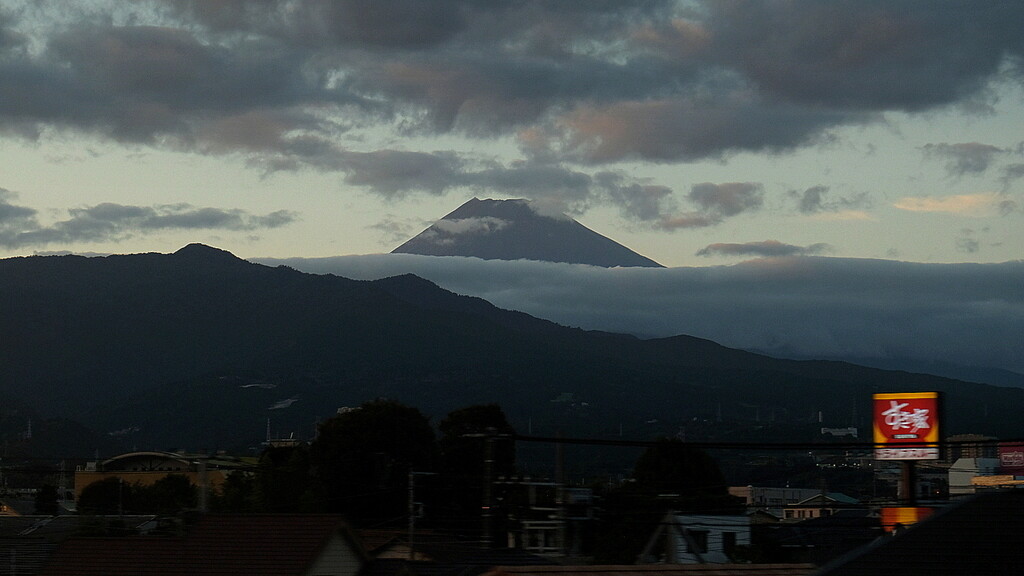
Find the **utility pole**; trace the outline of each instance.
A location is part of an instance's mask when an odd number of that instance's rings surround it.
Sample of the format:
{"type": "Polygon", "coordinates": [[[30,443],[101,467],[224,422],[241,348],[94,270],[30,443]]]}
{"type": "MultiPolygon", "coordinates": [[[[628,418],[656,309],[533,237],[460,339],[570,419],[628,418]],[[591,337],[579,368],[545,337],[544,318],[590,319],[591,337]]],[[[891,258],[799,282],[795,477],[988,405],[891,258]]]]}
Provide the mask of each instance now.
{"type": "Polygon", "coordinates": [[[493,527],[492,496],[494,477],[495,449],[496,429],[488,427],[485,437],[484,474],[484,481],[482,501],[483,542],[482,546],[486,549],[493,547],[494,541],[493,527]]]}
{"type": "Polygon", "coordinates": [[[508,439],[508,434],[498,434],[497,428],[489,427],[482,433],[474,433],[462,434],[462,438],[484,438],[483,483],[481,507],[481,517],[482,529],[481,546],[486,549],[492,547],[494,543],[493,508],[492,504],[495,467],[495,442],[500,438],[508,439]]]}
{"type": "Polygon", "coordinates": [[[209,482],[206,457],[203,457],[198,460],[198,473],[200,485],[199,496],[199,507],[201,512],[205,514],[208,510],[208,500],[209,482]]]}
{"type": "MultiPolygon", "coordinates": [[[[556,449],[555,476],[555,503],[557,510],[557,519],[558,523],[557,532],[558,544],[560,551],[563,556],[567,556],[567,520],[565,478],[564,461],[564,450],[562,442],[556,442],[556,449]]],[[[560,440],[563,436],[561,430],[557,430],[557,438],[560,440]]]]}
{"type": "Polygon", "coordinates": [[[417,514],[415,496],[415,476],[420,475],[433,475],[436,473],[426,472],[416,472],[410,469],[408,476],[408,549],[409,547],[408,559],[411,563],[415,558],[414,536],[415,530],[415,519],[417,514]]]}

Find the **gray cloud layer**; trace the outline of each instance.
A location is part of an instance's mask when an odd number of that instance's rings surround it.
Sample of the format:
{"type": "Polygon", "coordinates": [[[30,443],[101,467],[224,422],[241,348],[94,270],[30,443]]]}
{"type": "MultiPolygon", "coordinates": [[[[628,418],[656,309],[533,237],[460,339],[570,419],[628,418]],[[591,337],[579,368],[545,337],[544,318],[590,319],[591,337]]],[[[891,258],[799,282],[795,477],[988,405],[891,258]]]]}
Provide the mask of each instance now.
{"type": "Polygon", "coordinates": [[[943,158],[947,160],[946,168],[950,175],[957,176],[968,174],[975,174],[985,172],[997,156],[1005,152],[1002,148],[990,145],[975,142],[954,144],[944,143],[929,143],[922,148],[927,156],[943,158]]]}
{"type": "Polygon", "coordinates": [[[695,255],[704,256],[721,255],[767,257],[776,257],[819,254],[826,251],[830,248],[827,244],[819,243],[804,247],[786,244],[773,239],[759,242],[739,243],[717,243],[709,245],[698,251],[695,255]]]}
{"type": "Polygon", "coordinates": [[[920,264],[891,261],[812,257],[785,257],[762,259],[725,267],[655,269],[612,269],[538,262],[509,262],[402,255],[376,255],[313,259],[259,260],[270,265],[283,264],[311,273],[331,273],[355,279],[373,279],[412,272],[454,292],[481,297],[502,308],[514,309],[570,326],[654,336],[685,334],[708,338],[728,346],[798,355],[892,358],[908,358],[1004,368],[1024,373],[1024,358],[1020,354],[1020,335],[1024,333],[1024,261],[995,264],[920,264]]]}
{"type": "MultiPolygon", "coordinates": [[[[830,140],[833,127],[875,122],[886,111],[922,112],[953,104],[985,106],[995,81],[1020,82],[1024,40],[1017,25],[1024,20],[1024,4],[1013,1],[931,3],[926,1],[748,2],[717,0],[682,4],[666,0],[543,2],[297,0],[290,2],[152,0],[103,8],[77,7],[81,14],[49,26],[44,7],[0,10],[0,130],[34,139],[46,129],[80,132],[117,141],[209,154],[236,154],[264,171],[308,168],[342,173],[347,182],[390,197],[416,191],[437,194],[454,187],[495,191],[544,190],[566,203],[611,202],[628,215],[666,230],[715,223],[722,212],[675,213],[667,188],[635,178],[609,185],[594,167],[624,160],[681,162],[723,157],[742,151],[783,151],[830,140]],[[451,133],[471,138],[514,137],[524,153],[519,163],[487,167],[486,160],[452,152],[359,148],[369,130],[397,135],[451,133]]],[[[957,173],[986,169],[992,152],[974,144],[936,144],[957,173]]]]}
{"type": "Polygon", "coordinates": [[[14,204],[15,194],[0,188],[0,246],[11,248],[26,246],[39,246],[61,243],[119,241],[136,235],[168,230],[214,230],[249,231],[281,227],[293,222],[297,216],[294,212],[283,210],[259,216],[237,209],[228,210],[184,204],[152,206],[135,206],[107,203],[68,210],[70,218],[47,225],[41,225],[36,218],[36,210],[14,204]]]}
{"type": "Polygon", "coordinates": [[[824,212],[837,212],[842,210],[863,208],[868,206],[870,202],[865,192],[849,197],[839,197],[830,200],[825,197],[831,195],[829,186],[817,185],[800,192],[790,190],[789,195],[797,199],[798,209],[802,214],[814,214],[824,212]]]}

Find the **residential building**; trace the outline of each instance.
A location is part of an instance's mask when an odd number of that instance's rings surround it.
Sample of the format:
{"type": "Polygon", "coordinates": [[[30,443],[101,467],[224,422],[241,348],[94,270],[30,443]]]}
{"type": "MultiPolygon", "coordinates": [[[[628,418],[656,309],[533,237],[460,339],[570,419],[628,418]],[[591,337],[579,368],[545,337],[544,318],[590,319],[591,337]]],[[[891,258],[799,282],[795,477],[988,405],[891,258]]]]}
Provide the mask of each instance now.
{"type": "Polygon", "coordinates": [[[794,504],[789,505],[785,508],[783,517],[784,521],[800,521],[815,518],[831,516],[841,510],[859,507],[860,503],[857,499],[835,492],[825,493],[819,492],[794,504]]]}
{"type": "Polygon", "coordinates": [[[949,469],[949,489],[950,499],[976,493],[976,486],[973,480],[977,477],[997,475],[1001,461],[997,458],[958,458],[949,469]]]}
{"type": "Polygon", "coordinates": [[[724,515],[688,515],[669,513],[664,518],[641,554],[638,563],[693,564],[717,564],[730,563],[737,547],[750,545],[751,528],[748,516],[724,515]],[[658,542],[664,540],[663,555],[656,555],[658,542]]]}
{"type": "Polygon", "coordinates": [[[777,518],[783,518],[786,507],[810,498],[821,493],[821,489],[805,488],[775,487],[757,487],[749,485],[729,487],[729,494],[742,499],[749,513],[758,511],[767,512],[777,518]]]}

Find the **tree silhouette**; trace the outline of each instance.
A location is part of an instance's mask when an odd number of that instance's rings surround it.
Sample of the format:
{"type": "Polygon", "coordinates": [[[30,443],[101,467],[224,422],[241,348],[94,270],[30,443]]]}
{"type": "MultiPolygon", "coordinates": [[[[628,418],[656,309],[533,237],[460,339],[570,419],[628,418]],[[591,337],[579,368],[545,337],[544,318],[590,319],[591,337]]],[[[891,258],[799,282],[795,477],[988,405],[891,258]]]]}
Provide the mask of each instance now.
{"type": "Polygon", "coordinates": [[[184,510],[193,509],[197,506],[197,487],[185,476],[181,474],[170,474],[159,479],[149,486],[133,486],[137,512],[167,515],[176,514],[184,510]]]}
{"type": "Polygon", "coordinates": [[[59,511],[59,495],[57,489],[53,485],[47,484],[43,484],[36,493],[34,501],[35,505],[35,513],[42,515],[57,515],[59,511]]]}
{"type": "Polygon", "coordinates": [[[391,400],[375,400],[364,404],[357,409],[336,416],[322,423],[310,450],[314,473],[324,489],[327,510],[346,513],[362,520],[404,520],[406,512],[406,494],[408,473],[411,469],[429,470],[434,462],[435,436],[428,419],[419,410],[391,400]]]}
{"type": "Polygon", "coordinates": [[[515,430],[508,422],[504,413],[497,404],[470,406],[452,411],[438,424],[441,435],[439,442],[440,462],[439,503],[453,528],[478,528],[480,521],[480,512],[485,481],[515,474],[515,446],[513,442],[502,437],[515,434],[515,430]],[[485,456],[490,449],[493,462],[490,469],[485,469],[485,456]]]}
{"type": "Polygon", "coordinates": [[[646,449],[635,463],[633,474],[636,488],[647,493],[668,495],[672,494],[673,501],[678,505],[689,502],[688,508],[701,508],[711,500],[717,500],[728,493],[727,484],[715,460],[701,449],[676,439],[659,438],[655,445],[646,449]]]}
{"type": "Polygon", "coordinates": [[[662,438],[643,452],[635,463],[632,480],[606,494],[604,500],[605,514],[595,533],[594,555],[597,562],[618,564],[634,562],[657,525],[667,512],[694,512],[728,514],[737,512],[737,501],[728,494],[728,487],[716,461],[703,450],[676,439],[662,438]]]}
{"type": "Polygon", "coordinates": [[[256,498],[255,483],[255,476],[247,472],[237,470],[231,472],[216,492],[211,497],[211,509],[220,512],[245,513],[254,511],[258,509],[256,498]]]}
{"type": "MultiPolygon", "coordinates": [[[[303,446],[290,446],[286,447],[269,447],[261,454],[253,484],[254,509],[265,512],[293,512],[310,511],[305,503],[311,500],[311,495],[314,491],[310,448],[303,446]]],[[[242,485],[238,483],[237,488],[242,489],[242,485]]]]}
{"type": "Polygon", "coordinates": [[[85,486],[78,499],[77,507],[80,514],[111,515],[123,512],[135,512],[134,499],[134,490],[133,486],[116,477],[108,477],[85,486]]]}

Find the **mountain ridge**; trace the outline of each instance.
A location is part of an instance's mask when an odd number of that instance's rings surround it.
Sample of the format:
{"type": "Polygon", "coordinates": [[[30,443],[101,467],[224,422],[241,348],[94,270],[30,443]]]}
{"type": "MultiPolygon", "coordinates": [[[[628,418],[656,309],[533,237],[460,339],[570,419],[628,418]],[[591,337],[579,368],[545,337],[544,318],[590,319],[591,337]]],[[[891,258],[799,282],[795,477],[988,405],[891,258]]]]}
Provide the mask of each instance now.
{"type": "Polygon", "coordinates": [[[0,260],[0,298],[13,304],[0,313],[0,332],[9,336],[0,351],[0,397],[12,398],[44,418],[73,418],[102,433],[133,429],[123,440],[133,446],[176,448],[182,446],[235,447],[262,437],[267,417],[286,429],[303,431],[338,408],[380,397],[394,398],[436,416],[473,403],[500,402],[514,423],[528,421],[538,431],[601,435],[618,422],[632,435],[674,434],[681,425],[706,438],[762,437],[767,433],[754,414],[783,414],[771,426],[773,439],[808,439],[822,425],[849,426],[855,413],[865,430],[871,392],[939,390],[956,409],[949,417],[950,430],[1024,438],[1015,407],[1024,404],[1024,391],[833,362],[780,360],[684,335],[652,340],[569,327],[494,306],[485,300],[456,295],[412,274],[366,282],[250,263],[222,251],[196,246],[170,254],[140,254],[93,258],[53,256],[0,260]],[[825,413],[824,424],[809,415],[825,413]]]}

